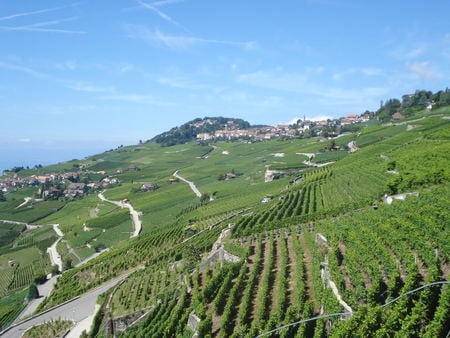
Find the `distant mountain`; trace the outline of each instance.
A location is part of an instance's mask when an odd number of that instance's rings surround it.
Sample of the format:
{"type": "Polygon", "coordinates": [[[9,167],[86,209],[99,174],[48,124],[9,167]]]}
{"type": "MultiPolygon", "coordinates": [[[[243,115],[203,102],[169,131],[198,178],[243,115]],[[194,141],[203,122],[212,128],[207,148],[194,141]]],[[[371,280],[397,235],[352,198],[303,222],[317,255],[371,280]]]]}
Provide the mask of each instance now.
{"type": "Polygon", "coordinates": [[[229,130],[243,129],[247,129],[251,127],[250,123],[242,119],[219,117],[205,117],[202,119],[198,118],[188,122],[178,127],[174,127],[168,131],[158,135],[150,140],[160,144],[163,146],[172,146],[178,144],[182,144],[196,139],[197,135],[201,133],[213,133],[218,130],[221,130],[225,128],[229,130]]]}

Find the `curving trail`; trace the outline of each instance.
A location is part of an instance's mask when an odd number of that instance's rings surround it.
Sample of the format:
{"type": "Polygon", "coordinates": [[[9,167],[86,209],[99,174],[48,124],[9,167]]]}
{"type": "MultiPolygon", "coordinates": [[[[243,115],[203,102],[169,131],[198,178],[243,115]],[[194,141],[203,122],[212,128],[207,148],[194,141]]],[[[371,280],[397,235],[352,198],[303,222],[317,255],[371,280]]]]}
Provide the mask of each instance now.
{"type": "Polygon", "coordinates": [[[132,219],[132,222],[134,227],[134,231],[130,237],[130,238],[137,237],[141,231],[142,229],[142,223],[139,217],[142,213],[135,210],[132,205],[128,202],[118,201],[114,201],[106,199],[103,193],[99,193],[98,196],[101,200],[118,206],[122,208],[128,208],[132,219]]]}
{"type": "Polygon", "coordinates": [[[193,182],[189,181],[182,177],[178,175],[179,170],[178,170],[172,175],[175,177],[185,182],[186,183],[188,183],[191,189],[196,195],[196,196],[200,198],[202,195],[200,191],[198,189],[193,182]]]}
{"type": "Polygon", "coordinates": [[[14,208],[17,209],[18,209],[27,204],[32,200],[34,199],[30,197],[24,197],[24,202],[16,207],[14,208]]]}
{"type": "Polygon", "coordinates": [[[63,237],[59,237],[51,246],[47,248],[47,252],[49,255],[52,265],[57,265],[59,270],[59,271],[63,271],[63,266],[61,257],[57,251],[56,247],[59,242],[62,238],[63,237]]]}

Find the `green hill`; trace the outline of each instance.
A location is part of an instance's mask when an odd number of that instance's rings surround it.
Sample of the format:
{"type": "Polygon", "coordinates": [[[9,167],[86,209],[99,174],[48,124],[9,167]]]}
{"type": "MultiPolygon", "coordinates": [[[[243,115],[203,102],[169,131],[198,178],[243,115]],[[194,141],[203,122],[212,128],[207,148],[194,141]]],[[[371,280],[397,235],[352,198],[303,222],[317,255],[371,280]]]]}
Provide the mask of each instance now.
{"type": "Polygon", "coordinates": [[[231,130],[240,129],[246,129],[250,127],[250,123],[241,119],[218,117],[205,117],[204,119],[199,118],[192,120],[178,127],[175,127],[168,131],[154,137],[154,138],[151,140],[164,146],[171,146],[184,143],[195,140],[197,135],[201,133],[213,133],[226,127],[231,130]]]}
{"type": "Polygon", "coordinates": [[[93,336],[148,337],[187,337],[197,330],[200,337],[253,337],[292,323],[269,336],[278,337],[418,336],[443,337],[450,329],[448,324],[450,287],[442,282],[449,282],[450,244],[450,215],[448,210],[450,191],[450,108],[444,106],[431,111],[421,110],[393,123],[371,121],[356,132],[334,139],[336,151],[326,150],[328,141],[319,137],[278,139],[253,143],[217,141],[211,144],[198,144],[192,140],[197,133],[210,132],[231,120],[240,129],[249,125],[241,120],[213,118],[197,119],[136,146],[122,147],[72,163],[20,172],[21,176],[81,170],[77,183],[116,178],[119,183],[97,187],[93,184],[87,195],[56,200],[35,199],[22,206],[23,198],[32,196],[39,187],[9,192],[0,204],[0,219],[38,223],[45,227],[20,233],[20,228],[9,225],[3,229],[9,236],[0,254],[0,289],[4,298],[0,304],[2,326],[8,324],[17,312],[11,305],[20,303],[15,296],[32,282],[33,276],[51,269],[47,258],[30,267],[19,259],[20,249],[37,258],[54,237],[45,225],[58,223],[65,236],[57,248],[67,265],[50,297],[46,298],[37,311],[41,311],[68,300],[126,272],[132,272],[128,278],[102,299],[102,308],[95,320],[93,336]],[[132,236],[135,225],[121,205],[99,199],[98,193],[102,190],[107,201],[129,202],[138,213],[143,227],[138,236],[132,236]],[[78,267],[70,267],[105,248],[110,250],[78,267]],[[18,268],[8,266],[8,257],[17,257],[18,268]],[[351,140],[357,149],[354,153],[344,150],[351,140]],[[331,317],[304,322],[300,321],[322,315],[331,317]],[[190,183],[201,193],[198,197],[190,183]]]}

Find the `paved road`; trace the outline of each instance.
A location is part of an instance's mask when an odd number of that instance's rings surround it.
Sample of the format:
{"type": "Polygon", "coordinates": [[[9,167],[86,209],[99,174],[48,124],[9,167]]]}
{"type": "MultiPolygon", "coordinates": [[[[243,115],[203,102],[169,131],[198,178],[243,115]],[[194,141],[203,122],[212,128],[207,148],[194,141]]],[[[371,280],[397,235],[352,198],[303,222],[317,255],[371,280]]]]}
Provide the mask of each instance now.
{"type": "Polygon", "coordinates": [[[98,296],[117,284],[129,275],[128,274],[119,278],[104,284],[98,288],[87,293],[63,305],[17,325],[1,335],[1,337],[8,338],[14,338],[21,337],[24,331],[35,325],[41,324],[47,321],[59,319],[66,319],[74,321],[78,323],[83,321],[94,313],[96,301],[98,296]]]}

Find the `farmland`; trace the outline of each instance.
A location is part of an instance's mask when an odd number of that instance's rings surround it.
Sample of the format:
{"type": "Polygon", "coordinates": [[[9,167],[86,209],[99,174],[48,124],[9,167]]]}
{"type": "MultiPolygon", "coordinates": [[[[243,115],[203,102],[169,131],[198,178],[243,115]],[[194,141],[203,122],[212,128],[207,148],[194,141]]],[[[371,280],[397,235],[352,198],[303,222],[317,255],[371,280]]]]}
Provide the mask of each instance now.
{"type": "MultiPolygon", "coordinates": [[[[201,336],[228,337],[253,337],[291,323],[325,314],[343,314],[329,319],[321,319],[282,328],[272,335],[279,337],[326,336],[345,337],[355,333],[361,336],[374,331],[380,336],[414,336],[417,332],[426,337],[442,336],[447,330],[449,286],[444,283],[432,286],[391,303],[396,298],[427,284],[448,281],[450,256],[449,235],[450,154],[449,141],[450,121],[439,116],[423,118],[413,130],[405,124],[391,126],[372,123],[359,132],[334,139],[340,148],[334,151],[326,150],[327,141],[319,138],[276,140],[260,142],[217,142],[212,146],[192,143],[163,147],[151,142],[117,149],[76,162],[89,170],[103,171],[120,179],[120,184],[102,191],[107,200],[129,203],[138,211],[143,227],[138,237],[132,238],[133,225],[127,209],[101,200],[95,192],[78,199],[34,202],[27,207],[15,208],[34,193],[30,188],[7,194],[7,201],[0,205],[0,216],[6,220],[37,224],[37,228],[26,230],[23,225],[5,223],[0,230],[6,233],[0,256],[0,293],[5,304],[20,296],[38,276],[53,272],[46,248],[59,238],[57,249],[66,265],[53,292],[39,305],[38,312],[68,300],[126,272],[131,275],[105,296],[94,326],[93,336],[191,336],[194,330],[201,336]],[[195,183],[202,195],[198,198],[186,183],[171,176],[177,169],[182,177],[195,183]],[[107,247],[108,251],[80,266],[74,265],[107,247]],[[277,170],[282,173],[271,181],[265,180],[266,170],[277,170]],[[351,153],[343,150],[349,141],[355,141],[359,149],[351,153]],[[387,195],[409,194],[387,205],[387,195]],[[56,234],[51,224],[58,224],[64,236],[56,234]],[[157,188],[148,191],[140,188],[151,183],[157,188]],[[343,307],[336,294],[343,299],[351,311],[343,307]],[[306,164],[308,153],[316,155],[306,164]],[[188,321],[198,325],[188,327],[188,321]]],[[[16,314],[9,305],[2,305],[2,326],[7,325],[16,314]]]]}

